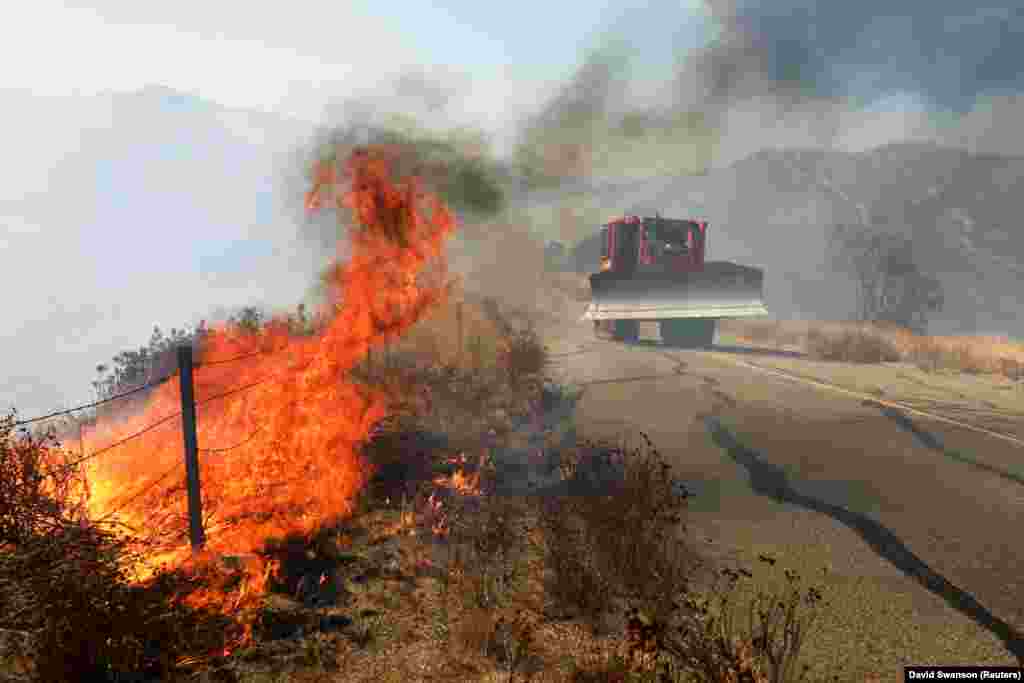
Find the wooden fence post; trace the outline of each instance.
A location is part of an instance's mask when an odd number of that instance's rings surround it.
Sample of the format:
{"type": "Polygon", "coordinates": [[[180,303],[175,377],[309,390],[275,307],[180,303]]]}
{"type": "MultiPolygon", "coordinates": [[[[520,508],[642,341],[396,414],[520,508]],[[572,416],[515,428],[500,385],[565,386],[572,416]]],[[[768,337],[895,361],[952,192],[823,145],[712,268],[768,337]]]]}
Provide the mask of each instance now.
{"type": "Polygon", "coordinates": [[[193,552],[198,551],[205,543],[205,535],[202,523],[202,511],[196,426],[196,415],[194,399],[192,349],[190,344],[184,344],[178,347],[178,361],[180,382],[181,408],[187,483],[187,488],[190,540],[193,552]]]}
{"type": "Polygon", "coordinates": [[[463,309],[463,301],[458,301],[456,309],[457,331],[458,340],[457,345],[458,352],[457,363],[461,367],[463,360],[464,328],[463,309]]]}

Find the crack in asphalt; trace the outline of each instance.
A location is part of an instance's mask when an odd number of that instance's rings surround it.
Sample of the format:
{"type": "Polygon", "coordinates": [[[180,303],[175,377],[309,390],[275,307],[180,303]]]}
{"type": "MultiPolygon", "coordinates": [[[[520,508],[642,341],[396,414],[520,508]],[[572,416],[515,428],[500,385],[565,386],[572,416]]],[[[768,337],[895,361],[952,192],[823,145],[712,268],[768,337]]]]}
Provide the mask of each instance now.
{"type": "Polygon", "coordinates": [[[721,422],[716,415],[703,415],[703,422],[714,443],[725,451],[731,459],[747,471],[753,492],[779,502],[791,504],[831,517],[856,533],[881,557],[952,607],[1000,639],[1009,651],[1024,665],[1024,636],[1010,624],[994,615],[971,594],[953,584],[912,552],[899,537],[881,523],[868,516],[796,491],[782,468],[769,462],[759,453],[742,444],[721,422]]]}
{"type": "Polygon", "coordinates": [[[995,475],[1005,480],[1024,486],[1024,476],[998,468],[975,459],[956,450],[947,448],[939,436],[920,428],[902,411],[866,399],[861,405],[877,408],[886,417],[892,420],[902,429],[908,432],[920,443],[927,448],[940,454],[954,461],[995,475]]]}

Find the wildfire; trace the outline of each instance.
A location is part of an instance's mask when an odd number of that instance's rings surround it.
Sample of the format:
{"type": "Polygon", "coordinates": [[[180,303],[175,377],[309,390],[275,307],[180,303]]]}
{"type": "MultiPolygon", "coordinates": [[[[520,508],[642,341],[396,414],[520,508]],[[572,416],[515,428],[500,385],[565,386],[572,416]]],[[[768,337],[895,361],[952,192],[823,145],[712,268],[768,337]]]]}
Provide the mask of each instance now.
{"type": "Polygon", "coordinates": [[[481,495],[482,491],[480,486],[481,470],[487,462],[487,454],[481,456],[477,467],[474,472],[467,469],[468,459],[464,452],[447,460],[451,464],[459,466],[448,476],[442,475],[434,478],[433,482],[437,485],[451,489],[463,495],[481,495]]]}
{"type": "MultiPolygon", "coordinates": [[[[323,161],[313,167],[314,183],[305,200],[309,211],[331,208],[350,210],[354,220],[349,261],[335,263],[330,273],[329,307],[321,313],[322,329],[314,336],[295,336],[286,321],[274,321],[256,334],[228,328],[214,329],[203,346],[201,362],[265,351],[244,361],[199,367],[194,374],[202,501],[209,556],[258,553],[268,537],[315,531],[321,525],[351,514],[355,498],[371,474],[358,449],[388,410],[385,394],[349,380],[349,370],[375,346],[403,333],[447,294],[443,244],[456,225],[451,214],[438,198],[423,189],[415,178],[397,181],[390,174],[400,149],[373,146],[349,156],[344,164],[323,161]]],[[[180,417],[173,419],[90,462],[92,518],[109,517],[156,540],[150,560],[178,563],[190,557],[180,417]]],[[[140,414],[113,424],[101,424],[89,437],[91,451],[122,439],[180,410],[179,383],[176,377],[158,389],[140,414]]],[[[273,566],[247,567],[249,593],[262,591],[273,566]]],[[[206,595],[195,598],[216,603],[225,596],[206,595]]]]}

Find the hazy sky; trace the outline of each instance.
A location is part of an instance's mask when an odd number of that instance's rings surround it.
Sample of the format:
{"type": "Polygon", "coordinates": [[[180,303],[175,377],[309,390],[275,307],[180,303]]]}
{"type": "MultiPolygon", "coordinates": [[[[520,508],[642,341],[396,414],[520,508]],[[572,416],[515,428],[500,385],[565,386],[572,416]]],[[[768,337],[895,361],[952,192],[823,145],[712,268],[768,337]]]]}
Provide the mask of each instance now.
{"type": "MultiPolygon", "coordinates": [[[[471,77],[474,87],[518,99],[567,76],[599,35],[630,9],[606,0],[559,3],[525,0],[514,3],[481,3],[468,0],[449,1],[240,3],[231,1],[207,2],[144,3],[123,1],[87,2],[41,0],[23,5],[17,18],[0,27],[0,50],[6,62],[26,65],[7,74],[4,87],[24,88],[39,94],[95,93],[107,90],[130,90],[154,82],[198,94],[226,105],[285,111],[314,120],[327,100],[346,90],[372,88],[410,66],[471,77]]],[[[664,3],[679,25],[689,19],[685,4],[664,3]]],[[[487,113],[503,110],[488,100],[487,113]]]]}
{"type": "Polygon", "coordinates": [[[153,323],[168,327],[194,322],[215,307],[257,303],[289,306],[301,297],[322,261],[301,243],[280,182],[310,132],[309,122],[322,123],[324,106],[341,97],[365,97],[386,90],[400,73],[420,72],[455,89],[451,115],[498,132],[533,108],[572,71],[623,11],[598,2],[559,4],[531,0],[503,6],[472,2],[428,3],[57,2],[42,0],[24,4],[0,26],[0,58],[8,66],[0,90],[5,125],[0,130],[0,271],[10,299],[5,304],[8,331],[0,341],[0,353],[9,360],[0,376],[0,408],[16,405],[23,416],[87,400],[95,364],[145,342],[153,323]]]}
{"type": "Polygon", "coordinates": [[[0,409],[15,403],[24,416],[88,399],[93,367],[119,351],[145,342],[154,322],[167,327],[195,321],[216,306],[261,302],[287,305],[300,297],[320,262],[300,241],[280,180],[329,102],[385,91],[401,73],[420,72],[453,91],[447,115],[510,139],[511,124],[535,109],[579,66],[588,50],[613,37],[637,58],[635,77],[649,88],[669,75],[675,57],[714,38],[710,14],[746,34],[763,51],[771,78],[800,80],[813,93],[849,96],[886,111],[970,108],[978,95],[1019,93],[1022,12],[1018,2],[790,0],[723,0],[637,3],[590,0],[483,3],[474,0],[363,2],[62,2],[31,0],[0,22],[0,58],[5,67],[0,89],[0,150],[0,277],[4,283],[6,332],[0,339],[0,409]]]}

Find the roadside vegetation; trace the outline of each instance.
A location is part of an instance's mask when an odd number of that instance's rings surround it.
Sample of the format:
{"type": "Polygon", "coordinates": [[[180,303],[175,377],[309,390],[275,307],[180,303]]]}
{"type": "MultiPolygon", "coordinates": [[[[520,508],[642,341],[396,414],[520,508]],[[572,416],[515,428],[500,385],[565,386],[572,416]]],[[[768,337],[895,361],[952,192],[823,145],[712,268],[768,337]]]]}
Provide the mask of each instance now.
{"type": "Polygon", "coordinates": [[[720,331],[739,340],[801,350],[816,359],[860,363],[907,362],[929,372],[947,371],[1001,376],[1014,381],[1024,379],[1024,344],[1006,337],[988,336],[938,336],[919,334],[898,326],[878,323],[732,320],[720,323],[720,331]]]}
{"type": "MultiPolygon", "coordinates": [[[[396,408],[364,449],[374,474],[353,515],[309,537],[268,539],[265,550],[277,568],[262,596],[232,619],[217,609],[193,607],[196,594],[221,594],[223,601],[239,600],[241,558],[167,570],[140,582],[123,570],[132,553],[145,551],[83,512],[87,487],[70,454],[55,441],[12,429],[12,418],[5,419],[0,451],[3,474],[0,490],[0,630],[5,674],[10,680],[407,681],[796,681],[803,674],[800,652],[824,603],[816,587],[787,572],[785,590],[757,591],[750,568],[715,565],[699,556],[685,528],[687,497],[654,445],[645,441],[630,447],[580,441],[572,428],[572,407],[579,394],[545,380],[546,353],[526,313],[505,310],[493,298],[453,298],[396,343],[376,351],[354,371],[364,381],[391,393],[396,408]],[[525,467],[538,474],[536,493],[506,492],[501,488],[525,467]],[[231,651],[226,644],[245,628],[253,634],[249,646],[231,651]]],[[[235,324],[263,324],[249,313],[235,324]]]]}

